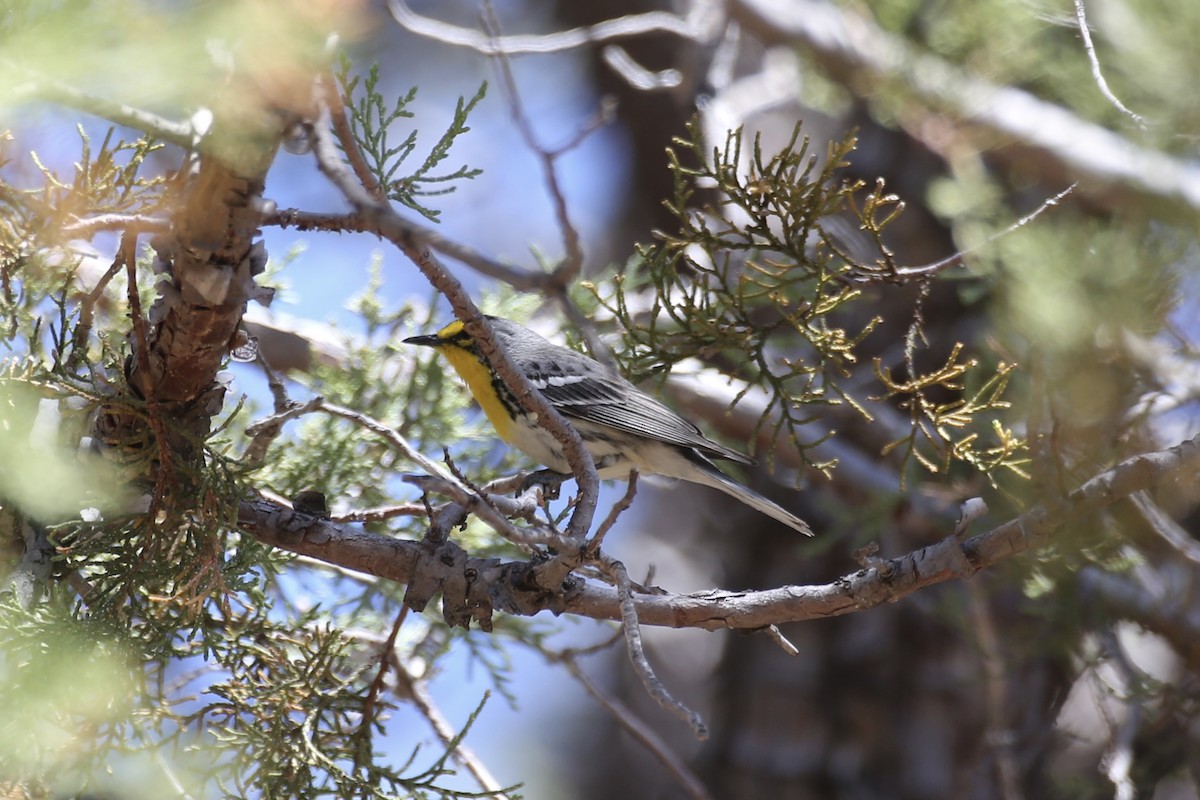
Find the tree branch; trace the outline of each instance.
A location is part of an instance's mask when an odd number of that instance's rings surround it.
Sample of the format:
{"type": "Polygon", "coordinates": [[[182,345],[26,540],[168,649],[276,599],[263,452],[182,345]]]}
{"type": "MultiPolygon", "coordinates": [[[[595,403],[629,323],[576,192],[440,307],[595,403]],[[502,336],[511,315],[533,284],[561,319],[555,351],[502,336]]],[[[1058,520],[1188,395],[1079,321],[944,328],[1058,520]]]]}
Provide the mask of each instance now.
{"type": "MultiPolygon", "coordinates": [[[[1085,482],[1052,508],[1038,505],[1016,518],[962,542],[952,533],[937,543],[844,576],[828,584],[743,592],[714,590],[692,594],[633,594],[639,624],[709,629],[759,629],[770,625],[848,614],[896,601],[926,587],[970,574],[1042,544],[1065,522],[1097,512],[1130,495],[1174,479],[1192,479],[1200,464],[1200,435],[1166,450],[1134,456],[1085,482]]],[[[562,591],[553,592],[529,583],[530,563],[472,558],[451,541],[440,545],[392,538],[314,518],[261,499],[241,502],[239,524],[265,543],[344,567],[410,585],[412,608],[420,611],[437,590],[443,592],[443,614],[450,624],[467,625],[473,618],[488,630],[493,609],[531,616],[543,610],[611,620],[622,619],[619,592],[613,587],[570,578],[562,591]],[[419,580],[425,588],[413,594],[413,582],[419,580]]]]}
{"type": "Polygon", "coordinates": [[[176,122],[126,104],[89,94],[63,83],[33,73],[6,59],[0,59],[0,67],[16,74],[4,76],[8,80],[18,76],[22,81],[12,90],[16,99],[35,98],[72,108],[127,127],[146,132],[157,139],[190,149],[197,144],[197,133],[191,122],[176,122]]]}
{"type": "Polygon", "coordinates": [[[1129,109],[1113,92],[1104,76],[1091,36],[1084,0],[1074,0],[1075,13],[1081,40],[1088,57],[1094,80],[1098,88],[1104,96],[1113,106],[1133,120],[1141,129],[1146,130],[1148,126],[1145,118],[1129,109]]]}
{"type": "MultiPolygon", "coordinates": [[[[544,291],[549,285],[553,274],[540,271],[526,270],[500,262],[467,245],[451,240],[434,230],[393,213],[386,224],[391,234],[388,238],[395,243],[396,237],[405,236],[419,241],[426,246],[473,269],[483,275],[500,280],[521,291],[544,291]]],[[[380,235],[379,222],[359,213],[348,214],[309,212],[291,209],[269,213],[264,220],[265,224],[292,227],[302,231],[313,230],[337,232],[365,232],[380,235]]]]}
{"type": "Polygon", "coordinates": [[[824,0],[734,0],[728,4],[730,16],[768,45],[804,46],[843,86],[864,86],[876,90],[882,84],[907,92],[934,108],[947,109],[967,123],[987,131],[1006,144],[993,150],[1015,154],[1027,162],[1032,160],[1063,183],[1080,180],[1080,190],[1094,198],[1103,198],[1106,191],[1135,196],[1115,199],[1121,203],[1147,199],[1183,204],[1193,211],[1200,208],[1200,166],[1136,146],[1122,136],[1022,90],[993,84],[964,74],[962,67],[917,51],[863,17],[824,0]]]}
{"type": "MultiPolygon", "coordinates": [[[[502,49],[497,49],[494,57],[503,95],[509,107],[510,115],[527,148],[536,156],[540,164],[547,193],[551,201],[562,238],[565,253],[564,260],[554,271],[554,276],[564,285],[576,279],[583,267],[584,254],[578,229],[571,220],[567,202],[557,172],[557,154],[541,146],[525,111],[517,85],[512,73],[508,55],[502,49]]],[[[499,23],[490,2],[483,0],[483,23],[489,37],[495,43],[501,38],[499,23]]]]}
{"type": "Polygon", "coordinates": [[[618,726],[624,730],[660,763],[689,797],[695,800],[712,800],[712,796],[702,782],[682,759],[674,753],[666,742],[631,709],[620,700],[601,691],[583,670],[573,653],[546,654],[552,663],[561,663],[596,702],[611,716],[618,726]]]}
{"type": "Polygon", "coordinates": [[[686,18],[661,11],[655,11],[624,16],[591,25],[543,35],[513,35],[494,37],[478,31],[420,15],[413,11],[404,0],[389,0],[388,7],[393,17],[400,26],[411,32],[446,44],[470,48],[487,56],[561,52],[592,44],[662,32],[670,33],[689,40],[708,41],[714,36],[723,18],[711,4],[696,2],[690,4],[690,12],[686,18]]]}

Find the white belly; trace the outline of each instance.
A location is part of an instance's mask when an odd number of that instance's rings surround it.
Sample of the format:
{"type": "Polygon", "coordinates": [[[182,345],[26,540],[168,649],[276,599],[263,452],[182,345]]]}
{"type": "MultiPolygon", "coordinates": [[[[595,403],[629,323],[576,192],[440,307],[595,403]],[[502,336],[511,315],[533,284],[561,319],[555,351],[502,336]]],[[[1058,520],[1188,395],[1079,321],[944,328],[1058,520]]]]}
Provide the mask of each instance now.
{"type": "MultiPolygon", "coordinates": [[[[577,420],[573,424],[583,440],[597,467],[598,475],[601,479],[626,478],[631,466],[636,466],[621,454],[628,451],[635,438],[629,434],[624,434],[606,426],[598,426],[577,420]]],[[[552,434],[532,422],[527,416],[518,422],[513,438],[513,444],[526,455],[554,471],[568,474],[572,471],[561,446],[552,434]]]]}

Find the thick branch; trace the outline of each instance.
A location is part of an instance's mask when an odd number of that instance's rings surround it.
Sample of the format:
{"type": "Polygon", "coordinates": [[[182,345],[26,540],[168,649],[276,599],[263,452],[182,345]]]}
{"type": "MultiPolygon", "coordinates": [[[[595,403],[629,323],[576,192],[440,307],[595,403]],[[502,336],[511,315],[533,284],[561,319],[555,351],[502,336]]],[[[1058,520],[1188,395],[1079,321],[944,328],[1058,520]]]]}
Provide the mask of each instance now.
{"type": "MultiPolygon", "coordinates": [[[[1039,506],[989,531],[963,541],[952,534],[941,542],[842,577],[826,585],[788,586],[762,591],[711,591],[693,594],[634,594],[640,624],[715,629],[759,629],[769,625],[848,614],[897,600],[926,587],[970,574],[1046,542],[1064,522],[1094,513],[1134,493],[1177,479],[1194,481],[1200,462],[1199,436],[1167,450],[1135,456],[1086,482],[1051,509],[1039,506]]],[[[528,586],[529,563],[472,558],[450,541],[435,549],[430,543],[395,539],[307,517],[264,501],[244,501],[239,522],[262,541],[327,562],[410,585],[410,596],[415,582],[424,587],[415,599],[427,601],[439,590],[443,593],[443,613],[452,624],[465,624],[472,618],[489,627],[492,608],[525,616],[544,610],[612,620],[622,618],[618,593],[614,587],[575,580],[561,592],[547,592],[528,586]]]]}
{"type": "Polygon", "coordinates": [[[147,343],[148,354],[135,358],[128,379],[143,397],[163,403],[190,404],[208,391],[224,361],[254,287],[253,276],[265,266],[266,256],[255,239],[261,219],[263,183],[286,127],[283,115],[261,108],[255,113],[243,106],[217,117],[195,175],[190,179],[173,214],[172,235],[159,237],[155,244],[158,254],[157,269],[170,275],[170,283],[160,283],[160,294],[149,315],[153,328],[147,343]]]}

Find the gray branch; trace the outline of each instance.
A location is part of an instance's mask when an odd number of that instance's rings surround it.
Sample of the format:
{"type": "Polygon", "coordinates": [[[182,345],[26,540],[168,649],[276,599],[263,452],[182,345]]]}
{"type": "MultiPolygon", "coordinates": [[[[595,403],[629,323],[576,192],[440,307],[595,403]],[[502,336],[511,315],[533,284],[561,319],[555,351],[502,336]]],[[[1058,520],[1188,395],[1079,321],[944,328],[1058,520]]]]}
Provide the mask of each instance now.
{"type": "MultiPolygon", "coordinates": [[[[953,532],[936,544],[876,564],[823,585],[789,586],[759,591],[709,591],[691,594],[634,594],[636,613],[641,625],[719,629],[761,629],[770,625],[849,614],[895,601],[933,585],[971,574],[1048,542],[1063,523],[1095,513],[1132,494],[1175,479],[1193,478],[1200,467],[1200,435],[1166,450],[1134,456],[1082,484],[1053,507],[1039,506],[982,534],[961,541],[953,532]]],[[[559,591],[547,591],[530,580],[532,564],[471,557],[451,540],[441,543],[395,539],[309,516],[263,500],[247,500],[241,504],[240,525],[264,542],[329,563],[409,585],[405,602],[419,612],[439,591],[443,596],[443,614],[448,624],[466,626],[473,620],[490,630],[493,609],[528,616],[547,610],[615,621],[623,618],[617,588],[569,576],[559,591]]]]}

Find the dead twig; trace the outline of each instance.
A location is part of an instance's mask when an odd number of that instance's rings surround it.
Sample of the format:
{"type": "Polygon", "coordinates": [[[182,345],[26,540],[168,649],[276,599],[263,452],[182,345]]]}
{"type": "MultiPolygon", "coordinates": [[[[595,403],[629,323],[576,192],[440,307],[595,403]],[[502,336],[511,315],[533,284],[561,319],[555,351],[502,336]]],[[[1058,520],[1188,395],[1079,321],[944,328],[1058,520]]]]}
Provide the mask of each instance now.
{"type": "Polygon", "coordinates": [[[660,763],[689,797],[695,800],[712,800],[712,796],[697,776],[682,759],[677,756],[666,742],[630,708],[616,698],[600,690],[578,663],[575,654],[565,653],[550,659],[555,663],[562,664],[567,671],[584,689],[613,719],[619,727],[627,733],[660,763]]]}
{"type": "Polygon", "coordinates": [[[647,692],[661,707],[687,724],[697,739],[702,741],[708,739],[708,729],[699,714],[672,696],[655,673],[645,653],[637,610],[628,573],[623,563],[608,556],[598,555],[595,562],[615,582],[620,602],[621,618],[629,660],[647,692]]]}

